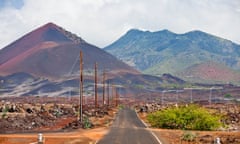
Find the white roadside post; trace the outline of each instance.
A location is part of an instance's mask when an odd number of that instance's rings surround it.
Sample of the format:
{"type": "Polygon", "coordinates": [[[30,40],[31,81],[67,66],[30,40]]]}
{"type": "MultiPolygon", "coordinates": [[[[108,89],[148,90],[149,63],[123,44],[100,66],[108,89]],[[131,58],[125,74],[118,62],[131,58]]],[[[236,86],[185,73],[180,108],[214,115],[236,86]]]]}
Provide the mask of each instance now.
{"type": "Polygon", "coordinates": [[[43,135],[44,134],[40,133],[38,135],[38,144],[44,144],[44,140],[43,135]]]}

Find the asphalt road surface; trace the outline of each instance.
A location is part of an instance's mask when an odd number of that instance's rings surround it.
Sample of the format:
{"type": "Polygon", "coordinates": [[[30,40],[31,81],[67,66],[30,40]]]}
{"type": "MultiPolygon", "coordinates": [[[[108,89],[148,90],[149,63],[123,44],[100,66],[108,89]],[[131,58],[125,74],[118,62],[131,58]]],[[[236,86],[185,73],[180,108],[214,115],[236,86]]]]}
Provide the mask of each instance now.
{"type": "Polygon", "coordinates": [[[134,110],[132,110],[129,108],[125,108],[121,110],[120,110],[116,117],[116,118],[109,132],[104,138],[100,140],[97,144],[161,144],[146,128],[146,127],[137,116],[134,110]]]}

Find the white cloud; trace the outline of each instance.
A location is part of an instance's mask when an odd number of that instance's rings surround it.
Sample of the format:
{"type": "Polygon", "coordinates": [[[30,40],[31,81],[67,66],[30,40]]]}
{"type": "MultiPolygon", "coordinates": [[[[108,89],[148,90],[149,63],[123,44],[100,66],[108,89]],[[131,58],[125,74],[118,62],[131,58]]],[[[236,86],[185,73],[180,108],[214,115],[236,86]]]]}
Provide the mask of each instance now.
{"type": "Polygon", "coordinates": [[[25,0],[22,9],[15,9],[12,7],[8,7],[0,9],[0,34],[0,49],[23,35],[40,26],[48,22],[53,22],[80,36],[90,43],[94,44],[101,47],[106,46],[118,38],[131,28],[138,28],[153,31],[164,29],[168,29],[174,32],[181,33],[196,29],[217,35],[224,38],[229,39],[240,44],[240,27],[239,29],[240,21],[240,0],[203,0],[199,1],[193,0],[147,0],[78,0],[43,0],[39,1],[33,0],[25,0]]]}

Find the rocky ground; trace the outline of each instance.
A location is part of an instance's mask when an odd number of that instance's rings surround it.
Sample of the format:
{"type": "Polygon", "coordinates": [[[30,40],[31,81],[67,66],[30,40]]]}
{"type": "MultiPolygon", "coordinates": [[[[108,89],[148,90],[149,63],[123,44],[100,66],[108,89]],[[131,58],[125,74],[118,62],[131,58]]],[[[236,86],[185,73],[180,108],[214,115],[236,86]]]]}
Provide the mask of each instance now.
{"type": "Polygon", "coordinates": [[[177,130],[159,129],[151,129],[160,139],[164,144],[215,144],[217,138],[221,138],[220,139],[221,144],[239,144],[240,142],[240,134],[239,132],[235,132],[217,131],[187,131],[177,130]],[[193,140],[188,140],[190,141],[184,140],[183,141],[183,136],[186,135],[193,136],[193,140]]]}
{"type": "Polygon", "coordinates": [[[9,100],[2,100],[0,103],[0,133],[24,133],[44,131],[69,131],[75,129],[82,128],[86,128],[97,127],[103,125],[108,125],[112,121],[114,113],[113,107],[103,106],[96,108],[92,106],[88,105],[88,106],[84,105],[83,110],[83,119],[80,123],[79,116],[79,106],[75,103],[70,104],[68,100],[64,104],[64,101],[57,103],[47,102],[46,99],[40,103],[40,102],[28,102],[21,100],[17,102],[7,99],[9,100]]]}
{"type": "MultiPolygon", "coordinates": [[[[85,105],[83,109],[84,119],[82,124],[78,120],[78,97],[69,99],[62,97],[57,99],[53,97],[53,98],[25,97],[19,97],[17,98],[12,98],[2,99],[0,102],[0,144],[23,144],[36,142],[38,133],[43,132],[46,139],[46,143],[51,144],[77,144],[94,143],[107,133],[109,126],[114,118],[117,108],[109,107],[101,107],[95,108],[91,105],[85,105]],[[81,128],[89,128],[94,128],[85,130],[81,128]],[[11,134],[13,133],[22,133],[20,134],[11,134]]],[[[218,136],[221,140],[221,144],[240,144],[240,106],[235,104],[213,104],[209,105],[202,105],[210,110],[223,115],[222,122],[229,126],[218,130],[211,132],[207,131],[194,131],[172,130],[150,128],[161,140],[165,144],[181,143],[184,144],[212,144],[218,136]],[[193,141],[185,141],[181,138],[185,135],[195,136],[193,141]]],[[[177,106],[175,105],[162,105],[155,103],[145,104],[135,107],[140,117],[146,122],[146,115],[151,112],[158,110],[164,109],[171,106],[177,106]]],[[[128,102],[129,106],[133,106],[135,103],[128,102]]],[[[89,99],[89,104],[93,103],[89,99]]]]}

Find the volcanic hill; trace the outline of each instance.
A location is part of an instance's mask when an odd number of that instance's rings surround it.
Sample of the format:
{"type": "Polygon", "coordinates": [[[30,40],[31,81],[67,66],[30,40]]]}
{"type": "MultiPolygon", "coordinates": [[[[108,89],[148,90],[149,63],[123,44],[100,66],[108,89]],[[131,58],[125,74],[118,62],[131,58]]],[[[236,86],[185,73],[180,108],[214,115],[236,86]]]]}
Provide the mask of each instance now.
{"type": "Polygon", "coordinates": [[[79,57],[80,49],[83,53],[84,69],[87,70],[92,70],[96,61],[99,69],[105,69],[112,72],[119,73],[139,73],[139,72],[126,64],[120,61],[112,55],[97,47],[88,43],[81,38],[74,34],[52,23],[49,23],[27,34],[4,48],[0,52],[0,75],[7,75],[15,73],[20,72],[28,73],[35,76],[40,77],[57,78],[77,74],[79,70],[79,57]]]}

